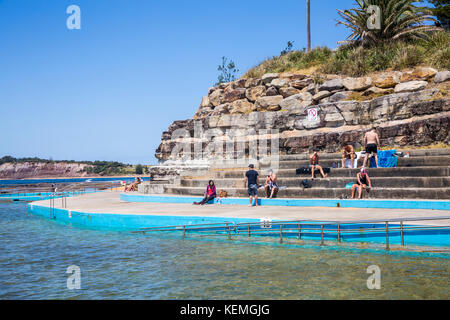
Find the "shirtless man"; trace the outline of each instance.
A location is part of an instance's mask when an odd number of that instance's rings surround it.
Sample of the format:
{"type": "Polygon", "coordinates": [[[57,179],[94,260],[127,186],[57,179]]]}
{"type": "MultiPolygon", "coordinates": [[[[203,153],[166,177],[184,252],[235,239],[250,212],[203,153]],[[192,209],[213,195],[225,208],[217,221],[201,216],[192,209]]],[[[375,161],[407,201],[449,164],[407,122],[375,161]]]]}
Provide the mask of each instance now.
{"type": "Polygon", "coordinates": [[[355,153],[354,149],[352,145],[348,144],[347,146],[346,144],[342,150],[342,168],[346,168],[345,163],[346,159],[350,159],[350,168],[354,168],[353,167],[355,157],[355,153]]]}
{"type": "Polygon", "coordinates": [[[377,149],[380,144],[379,139],[379,137],[376,131],[376,128],[373,128],[365,134],[364,138],[364,142],[366,154],[363,163],[363,168],[366,167],[367,160],[370,154],[374,153],[376,165],[377,169],[378,167],[377,149]]]}
{"type": "Polygon", "coordinates": [[[314,173],[315,169],[318,169],[320,172],[323,178],[326,178],[327,176],[328,175],[324,173],[322,167],[318,164],[319,162],[319,156],[317,150],[314,150],[312,155],[310,157],[310,166],[312,175],[312,179],[314,179],[314,173]]]}
{"type": "Polygon", "coordinates": [[[277,180],[277,175],[270,169],[269,173],[266,179],[265,184],[266,197],[272,199],[277,194],[279,187],[278,189],[277,180]]]}

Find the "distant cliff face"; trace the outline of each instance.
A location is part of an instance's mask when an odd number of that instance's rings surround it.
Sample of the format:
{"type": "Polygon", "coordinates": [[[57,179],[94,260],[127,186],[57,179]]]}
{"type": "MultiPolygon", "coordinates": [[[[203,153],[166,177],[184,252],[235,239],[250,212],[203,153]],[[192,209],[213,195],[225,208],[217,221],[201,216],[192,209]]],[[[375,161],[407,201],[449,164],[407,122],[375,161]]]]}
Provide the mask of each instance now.
{"type": "Polygon", "coordinates": [[[88,175],[83,170],[90,165],[85,164],[69,163],[41,163],[25,162],[23,163],[5,163],[0,166],[0,179],[13,179],[36,178],[59,177],[81,177],[88,175]]]}
{"type": "Polygon", "coordinates": [[[359,78],[340,77],[335,75],[325,75],[320,78],[293,73],[275,74],[267,74],[257,79],[242,79],[210,88],[193,119],[175,121],[162,135],[161,143],[156,152],[156,157],[161,161],[178,160],[190,153],[192,159],[200,159],[210,161],[214,158],[214,150],[228,150],[227,157],[236,157],[237,148],[229,146],[242,142],[247,155],[253,140],[259,140],[263,136],[269,134],[271,139],[277,139],[279,153],[283,154],[303,152],[316,148],[329,152],[336,152],[346,143],[351,143],[357,147],[369,127],[376,126],[383,146],[399,147],[428,145],[436,142],[449,143],[450,105],[449,89],[450,85],[450,71],[438,71],[431,68],[417,68],[402,72],[392,71],[359,78]]]}

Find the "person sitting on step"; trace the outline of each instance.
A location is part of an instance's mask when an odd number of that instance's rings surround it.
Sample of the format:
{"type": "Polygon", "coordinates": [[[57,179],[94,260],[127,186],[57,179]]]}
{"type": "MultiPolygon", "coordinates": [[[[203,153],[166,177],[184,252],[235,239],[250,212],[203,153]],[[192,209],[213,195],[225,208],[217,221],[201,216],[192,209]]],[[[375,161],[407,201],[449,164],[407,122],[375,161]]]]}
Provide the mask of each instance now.
{"type": "Polygon", "coordinates": [[[279,189],[278,185],[277,184],[277,176],[273,171],[271,168],[265,182],[265,187],[266,197],[271,199],[276,196],[279,189]]]}
{"type": "Polygon", "coordinates": [[[342,168],[345,168],[347,159],[351,160],[350,161],[350,168],[354,168],[354,162],[356,155],[353,146],[350,144],[348,144],[344,146],[342,150],[342,168]]]}
{"type": "Polygon", "coordinates": [[[216,198],[216,188],[213,180],[209,180],[209,181],[208,185],[206,189],[205,196],[201,202],[195,202],[192,204],[199,205],[203,205],[216,198]]]}
{"type": "Polygon", "coordinates": [[[358,199],[361,199],[363,189],[364,189],[368,192],[369,192],[372,186],[371,187],[371,182],[365,168],[363,168],[360,170],[362,171],[357,174],[357,180],[355,184],[353,184],[352,189],[352,199],[354,199],[356,189],[358,189],[358,199]]]}
{"type": "Polygon", "coordinates": [[[320,172],[323,178],[326,178],[327,176],[328,175],[324,173],[322,167],[317,163],[319,163],[319,159],[318,150],[314,148],[313,153],[310,157],[310,166],[312,178],[313,180],[315,177],[315,171],[317,168],[320,172]]]}
{"type": "Polygon", "coordinates": [[[125,192],[130,191],[136,191],[138,190],[138,186],[142,181],[140,177],[136,177],[135,182],[130,185],[131,186],[125,187],[125,192]]]}

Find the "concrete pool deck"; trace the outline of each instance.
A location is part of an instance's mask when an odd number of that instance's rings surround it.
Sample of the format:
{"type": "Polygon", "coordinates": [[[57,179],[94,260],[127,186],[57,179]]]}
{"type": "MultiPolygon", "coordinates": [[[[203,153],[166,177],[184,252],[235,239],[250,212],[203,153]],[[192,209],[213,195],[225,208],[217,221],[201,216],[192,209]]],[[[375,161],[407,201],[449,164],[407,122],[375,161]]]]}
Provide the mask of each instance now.
{"type": "MultiPolygon", "coordinates": [[[[109,191],[66,198],[66,207],[63,208],[61,199],[55,199],[55,208],[78,212],[126,215],[161,216],[210,217],[221,218],[258,219],[266,217],[276,220],[302,220],[335,221],[373,220],[384,219],[409,218],[440,217],[446,217],[450,215],[448,210],[412,209],[393,209],[359,208],[306,207],[280,206],[269,206],[249,207],[245,205],[229,204],[220,205],[214,204],[202,206],[195,206],[191,204],[173,203],[127,202],[120,199],[120,192],[112,192],[109,191]]],[[[440,225],[450,226],[450,219],[448,220],[440,220],[420,221],[421,225],[440,225]]],[[[50,200],[32,202],[30,206],[50,207],[50,200]]]]}

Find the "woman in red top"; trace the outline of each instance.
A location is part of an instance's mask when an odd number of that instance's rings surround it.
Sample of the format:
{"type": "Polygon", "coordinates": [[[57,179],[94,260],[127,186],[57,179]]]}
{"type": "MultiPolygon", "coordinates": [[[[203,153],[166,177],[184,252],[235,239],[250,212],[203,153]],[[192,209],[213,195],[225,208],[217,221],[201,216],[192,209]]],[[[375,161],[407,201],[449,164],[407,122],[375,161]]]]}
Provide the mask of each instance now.
{"type": "Polygon", "coordinates": [[[216,189],[213,180],[210,180],[206,189],[205,196],[201,202],[200,203],[196,202],[194,202],[194,204],[199,205],[203,205],[206,203],[207,203],[215,198],[216,198],[216,189]]]}

